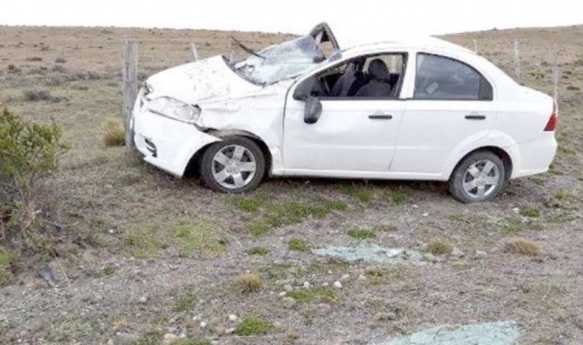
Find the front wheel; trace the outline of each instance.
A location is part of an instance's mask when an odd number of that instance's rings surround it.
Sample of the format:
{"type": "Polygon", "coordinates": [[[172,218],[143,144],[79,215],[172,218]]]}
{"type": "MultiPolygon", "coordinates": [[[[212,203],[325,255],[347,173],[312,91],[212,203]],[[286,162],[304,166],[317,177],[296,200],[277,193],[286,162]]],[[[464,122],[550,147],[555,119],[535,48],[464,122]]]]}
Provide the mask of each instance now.
{"type": "Polygon", "coordinates": [[[470,154],[455,169],[450,179],[449,190],[453,197],[460,201],[465,203],[482,202],[494,199],[504,188],[506,181],[506,170],[503,162],[498,156],[491,152],[481,151],[470,154]]]}
{"type": "Polygon", "coordinates": [[[250,139],[243,137],[226,137],[221,141],[213,144],[203,154],[201,165],[201,176],[206,185],[213,190],[225,193],[242,193],[256,188],[262,180],[265,173],[265,158],[260,148],[250,139]]]}

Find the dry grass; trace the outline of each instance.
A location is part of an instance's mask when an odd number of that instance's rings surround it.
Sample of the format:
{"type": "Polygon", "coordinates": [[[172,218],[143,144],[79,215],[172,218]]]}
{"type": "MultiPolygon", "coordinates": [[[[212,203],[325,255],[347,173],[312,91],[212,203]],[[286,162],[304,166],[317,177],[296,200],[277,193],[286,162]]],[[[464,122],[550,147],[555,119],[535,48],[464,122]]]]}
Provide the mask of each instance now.
{"type": "Polygon", "coordinates": [[[505,244],[504,250],[508,253],[514,253],[523,255],[528,256],[537,256],[541,250],[541,246],[531,241],[523,239],[515,239],[505,244]]]}
{"type": "Polygon", "coordinates": [[[239,276],[235,281],[235,285],[237,290],[244,294],[254,293],[260,291],[263,287],[263,281],[259,275],[251,273],[246,273],[239,276]]]}
{"type": "Polygon", "coordinates": [[[433,239],[427,244],[426,251],[434,255],[446,255],[450,254],[453,250],[453,246],[451,244],[444,240],[440,239],[433,239]]]}
{"type": "Polygon", "coordinates": [[[122,121],[118,119],[108,119],[105,125],[105,132],[103,138],[103,142],[106,147],[125,146],[125,129],[124,125],[122,121]]]}

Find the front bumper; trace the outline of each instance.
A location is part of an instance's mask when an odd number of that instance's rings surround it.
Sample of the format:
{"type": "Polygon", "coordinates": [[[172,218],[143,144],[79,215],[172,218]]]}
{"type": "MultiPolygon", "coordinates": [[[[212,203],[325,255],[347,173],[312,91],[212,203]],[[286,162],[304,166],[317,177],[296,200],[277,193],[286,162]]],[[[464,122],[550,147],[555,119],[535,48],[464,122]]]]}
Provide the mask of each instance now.
{"type": "Polygon", "coordinates": [[[151,112],[142,105],[142,93],[141,91],[133,111],[132,125],[133,125],[135,145],[139,152],[143,154],[145,161],[177,177],[182,177],[192,157],[201,149],[207,145],[221,140],[220,139],[199,131],[194,125],[171,119],[151,112]]]}

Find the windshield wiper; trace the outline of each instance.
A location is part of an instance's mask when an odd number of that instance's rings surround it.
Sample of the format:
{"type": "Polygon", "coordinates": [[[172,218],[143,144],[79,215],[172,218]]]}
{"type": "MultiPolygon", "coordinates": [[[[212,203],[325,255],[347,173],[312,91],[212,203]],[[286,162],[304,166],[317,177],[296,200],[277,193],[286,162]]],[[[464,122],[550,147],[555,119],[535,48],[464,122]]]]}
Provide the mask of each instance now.
{"type": "Polygon", "coordinates": [[[266,60],[266,57],[260,55],[255,52],[251,49],[247,47],[233,36],[231,36],[232,39],[235,44],[248,53],[252,55],[264,59],[262,60],[266,60]]]}

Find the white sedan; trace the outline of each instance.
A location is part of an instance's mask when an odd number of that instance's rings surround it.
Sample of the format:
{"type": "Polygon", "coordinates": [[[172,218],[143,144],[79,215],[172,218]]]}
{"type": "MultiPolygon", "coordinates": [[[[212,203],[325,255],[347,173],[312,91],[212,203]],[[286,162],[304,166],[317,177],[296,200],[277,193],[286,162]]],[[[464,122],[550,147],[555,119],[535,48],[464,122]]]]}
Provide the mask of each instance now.
{"type": "Polygon", "coordinates": [[[451,195],[462,202],[489,201],[501,192],[507,180],[547,172],[558,148],[554,133],[557,122],[556,106],[552,98],[540,92],[521,86],[489,61],[464,48],[435,38],[415,39],[404,41],[368,42],[366,33],[351,40],[334,35],[327,24],[321,23],[305,36],[255,52],[235,40],[250,56],[242,61],[232,62],[221,56],[214,57],[168,69],[150,77],[140,92],[133,111],[132,127],[136,146],[146,161],[178,177],[196,168],[208,187],[221,192],[245,192],[257,187],[265,176],[300,176],[345,178],[449,181],[451,195]]]}

